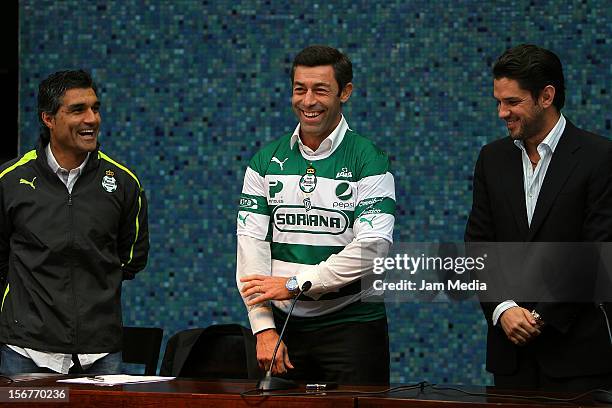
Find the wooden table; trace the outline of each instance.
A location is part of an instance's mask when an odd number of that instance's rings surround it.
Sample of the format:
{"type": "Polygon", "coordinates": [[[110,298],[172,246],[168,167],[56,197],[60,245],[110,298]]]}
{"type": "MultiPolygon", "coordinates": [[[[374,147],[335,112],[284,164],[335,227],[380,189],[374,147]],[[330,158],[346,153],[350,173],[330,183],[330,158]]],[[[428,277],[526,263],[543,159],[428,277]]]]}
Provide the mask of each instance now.
{"type": "MultiPolygon", "coordinates": [[[[325,395],[306,395],[303,388],[285,391],[277,391],[265,396],[241,396],[241,393],[255,388],[255,382],[251,381],[225,380],[213,381],[190,379],[177,379],[173,381],[108,387],[78,384],[56,383],[56,379],[65,377],[54,376],[35,380],[1,385],[5,396],[8,388],[56,388],[60,387],[69,389],[69,402],[51,402],[39,403],[24,401],[15,406],[21,407],[40,406],[51,408],[60,407],[94,407],[101,408],[146,407],[154,408],[161,407],[209,407],[213,408],[238,407],[277,407],[302,408],[306,407],[337,408],[410,408],[414,407],[473,408],[497,407],[518,408],[551,406],[550,402],[502,398],[494,395],[502,392],[491,387],[460,387],[461,389],[485,394],[481,396],[471,396],[455,391],[436,390],[430,387],[387,394],[363,394],[358,391],[373,392],[382,390],[386,387],[341,386],[337,391],[329,392],[325,395]],[[302,395],[277,395],[298,392],[302,395]]],[[[560,404],[564,407],[599,406],[588,397],[578,403],[560,404]]],[[[523,392],[518,395],[543,395],[563,397],[568,395],[523,392]]]]}
{"type": "Polygon", "coordinates": [[[571,394],[529,391],[515,391],[503,390],[492,387],[458,386],[449,386],[442,385],[435,387],[427,387],[422,390],[417,389],[377,396],[358,396],[358,408],[414,408],[418,407],[429,408],[437,407],[448,408],[528,408],[538,408],[555,406],[560,407],[577,407],[606,406],[606,404],[599,404],[593,401],[591,396],[582,397],[579,401],[567,402],[555,402],[550,400],[538,399],[533,397],[562,398],[572,398],[576,394],[571,394]],[[507,395],[522,397],[531,397],[531,399],[512,398],[507,395]]]}
{"type": "MultiPolygon", "coordinates": [[[[256,385],[256,381],[243,381],[235,380],[213,381],[190,379],[178,379],[166,382],[121,385],[112,387],[78,384],[58,383],[54,381],[59,378],[69,378],[69,376],[53,376],[55,377],[2,385],[3,388],[29,388],[38,387],[69,388],[69,403],[51,402],[39,403],[21,402],[17,407],[42,406],[50,408],[61,407],[92,407],[101,408],[140,407],[166,407],[170,408],[181,407],[206,407],[215,408],[252,407],[301,408],[305,407],[330,408],[355,408],[355,397],[351,395],[327,396],[240,396],[243,392],[254,389],[256,385]]],[[[304,388],[285,392],[304,391],[304,388]]]]}

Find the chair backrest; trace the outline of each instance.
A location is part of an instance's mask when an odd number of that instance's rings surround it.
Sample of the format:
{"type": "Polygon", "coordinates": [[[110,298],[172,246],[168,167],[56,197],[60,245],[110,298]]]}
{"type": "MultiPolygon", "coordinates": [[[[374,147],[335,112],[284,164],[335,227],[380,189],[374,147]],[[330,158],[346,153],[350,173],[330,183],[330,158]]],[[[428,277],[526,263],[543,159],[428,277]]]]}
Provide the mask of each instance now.
{"type": "Polygon", "coordinates": [[[254,379],[261,378],[256,358],[256,347],[255,338],[249,329],[237,324],[220,324],[210,326],[204,329],[190,329],[175,334],[168,342],[162,363],[160,375],[167,375],[197,378],[254,379]]]}
{"type": "Polygon", "coordinates": [[[191,350],[201,334],[205,330],[202,328],[196,328],[194,329],[188,329],[180,331],[171,336],[166,345],[166,346],[160,369],[160,376],[178,376],[191,350]]]}
{"type": "Polygon", "coordinates": [[[145,364],[144,375],[156,375],[157,367],[163,334],[163,329],[159,328],[145,327],[123,327],[123,340],[122,359],[124,363],[145,364]]]}

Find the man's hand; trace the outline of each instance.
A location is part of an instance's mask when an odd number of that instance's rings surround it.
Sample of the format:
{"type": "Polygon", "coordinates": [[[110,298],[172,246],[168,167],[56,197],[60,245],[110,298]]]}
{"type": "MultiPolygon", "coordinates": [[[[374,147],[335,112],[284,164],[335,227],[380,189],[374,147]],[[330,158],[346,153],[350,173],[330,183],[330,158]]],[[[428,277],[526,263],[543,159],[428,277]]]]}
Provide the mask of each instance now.
{"type": "MultiPolygon", "coordinates": [[[[279,337],[275,329],[268,329],[256,334],[256,347],[258,364],[260,368],[267,371],[270,366],[274,349],[279,337]]],[[[287,349],[283,342],[280,342],[274,364],[272,368],[272,374],[284,374],[288,369],[292,369],[295,367],[290,362],[287,349]]]]}
{"type": "Polygon", "coordinates": [[[250,296],[255,294],[259,294],[258,296],[247,301],[247,305],[250,306],[271,300],[285,300],[293,298],[293,294],[285,287],[288,278],[284,277],[276,277],[265,275],[248,275],[240,279],[244,284],[241,290],[242,297],[246,299],[250,296]]]}
{"type": "Polygon", "coordinates": [[[499,321],[508,339],[513,343],[520,346],[524,345],[531,341],[541,333],[537,323],[529,311],[526,309],[516,306],[508,309],[501,314],[499,321]]]}

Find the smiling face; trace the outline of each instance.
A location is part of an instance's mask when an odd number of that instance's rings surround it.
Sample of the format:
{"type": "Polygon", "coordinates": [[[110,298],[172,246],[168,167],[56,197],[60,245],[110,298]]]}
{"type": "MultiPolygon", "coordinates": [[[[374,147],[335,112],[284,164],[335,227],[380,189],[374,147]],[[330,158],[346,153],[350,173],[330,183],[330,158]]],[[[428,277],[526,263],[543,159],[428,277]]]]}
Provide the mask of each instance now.
{"type": "Polygon", "coordinates": [[[546,93],[550,90],[543,91],[541,97],[534,101],[532,94],[528,90],[522,89],[517,81],[509,78],[502,77],[494,80],[494,97],[497,101],[499,119],[505,120],[508,131],[510,137],[515,140],[543,140],[547,132],[547,122],[544,109],[551,104],[546,100],[551,96],[546,93]]]}
{"type": "Polygon", "coordinates": [[[100,105],[96,94],[92,88],[75,88],[65,91],[61,101],[61,105],[55,114],[43,112],[42,119],[45,125],[49,128],[51,148],[56,159],[61,166],[68,169],[76,168],[83,162],[88,152],[95,150],[101,121],[99,109],[100,105]]]}
{"type": "Polygon", "coordinates": [[[332,65],[323,65],[314,67],[296,66],[293,79],[292,107],[300,123],[300,134],[304,143],[314,140],[323,141],[335,128],[341,120],[342,104],[348,100],[352,91],[352,84],[348,83],[341,92],[334,76],[334,71],[332,65]]]}

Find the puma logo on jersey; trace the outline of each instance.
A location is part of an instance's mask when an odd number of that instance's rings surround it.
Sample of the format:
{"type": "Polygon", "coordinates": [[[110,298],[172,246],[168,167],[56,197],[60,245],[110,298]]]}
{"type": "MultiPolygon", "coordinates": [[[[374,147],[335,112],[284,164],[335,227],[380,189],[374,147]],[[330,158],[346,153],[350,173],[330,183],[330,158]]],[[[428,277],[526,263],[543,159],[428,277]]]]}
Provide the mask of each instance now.
{"type": "Polygon", "coordinates": [[[37,177],[35,177],[31,180],[33,181],[29,181],[22,178],[20,180],[20,184],[25,184],[29,185],[32,189],[35,189],[34,181],[35,181],[37,177]]]}
{"type": "Polygon", "coordinates": [[[284,163],[289,159],[287,158],[286,158],[281,162],[278,158],[274,157],[272,157],[271,162],[274,162],[279,164],[281,172],[283,169],[284,163]]]}
{"type": "Polygon", "coordinates": [[[371,228],[373,228],[373,220],[377,217],[375,216],[370,219],[364,218],[366,217],[361,217],[359,218],[359,222],[363,223],[364,222],[370,225],[371,228]]]}
{"type": "Polygon", "coordinates": [[[246,220],[250,214],[248,214],[243,217],[239,214],[238,213],[238,217],[239,221],[242,221],[243,225],[246,226],[246,220]]]}

